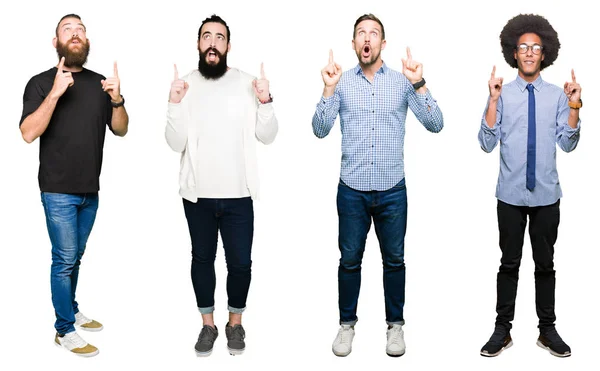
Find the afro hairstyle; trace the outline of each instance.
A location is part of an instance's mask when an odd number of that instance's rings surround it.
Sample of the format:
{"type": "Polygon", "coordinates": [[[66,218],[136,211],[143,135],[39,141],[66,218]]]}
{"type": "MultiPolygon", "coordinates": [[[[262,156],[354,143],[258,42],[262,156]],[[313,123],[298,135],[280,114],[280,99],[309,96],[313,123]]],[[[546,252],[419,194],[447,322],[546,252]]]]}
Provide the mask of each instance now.
{"type": "Polygon", "coordinates": [[[512,68],[518,68],[517,62],[514,57],[514,53],[517,47],[518,40],[524,33],[534,33],[540,37],[543,47],[543,52],[544,58],[541,62],[540,70],[552,65],[558,56],[560,45],[557,33],[548,21],[543,16],[531,14],[519,14],[508,21],[500,34],[500,41],[503,54],[506,61],[512,68]]]}

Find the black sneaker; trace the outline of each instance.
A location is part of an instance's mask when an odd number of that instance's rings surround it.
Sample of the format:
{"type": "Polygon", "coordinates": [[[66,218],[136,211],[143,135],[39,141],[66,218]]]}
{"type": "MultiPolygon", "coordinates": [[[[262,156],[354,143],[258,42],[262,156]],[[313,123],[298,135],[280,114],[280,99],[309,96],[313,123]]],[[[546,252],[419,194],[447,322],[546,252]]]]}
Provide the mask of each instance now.
{"type": "Polygon", "coordinates": [[[203,357],[208,356],[212,353],[213,347],[215,341],[218,336],[218,332],[217,328],[208,325],[204,325],[201,331],[196,344],[195,345],[195,350],[198,357],[203,357]]]}
{"type": "Polygon", "coordinates": [[[226,326],[226,336],[228,341],[227,345],[230,355],[242,355],[245,349],[245,344],[244,340],[245,336],[245,332],[242,325],[234,325],[233,327],[228,324],[226,326]]]}
{"type": "Polygon", "coordinates": [[[503,326],[496,325],[494,332],[487,343],[483,346],[480,352],[481,355],[487,357],[494,357],[499,355],[503,350],[508,348],[513,345],[509,330],[503,326]]]}
{"type": "Polygon", "coordinates": [[[571,354],[571,350],[569,346],[564,342],[553,326],[551,328],[540,330],[540,335],[537,341],[537,345],[549,351],[553,355],[559,357],[569,357],[571,354]]]}

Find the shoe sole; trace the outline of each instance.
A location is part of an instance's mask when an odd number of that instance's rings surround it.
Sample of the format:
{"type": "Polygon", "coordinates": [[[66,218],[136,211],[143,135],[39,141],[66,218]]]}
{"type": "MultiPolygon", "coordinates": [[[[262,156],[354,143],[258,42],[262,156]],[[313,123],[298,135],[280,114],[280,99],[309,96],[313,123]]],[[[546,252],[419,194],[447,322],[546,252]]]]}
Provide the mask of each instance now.
{"type": "Polygon", "coordinates": [[[54,342],[55,346],[56,346],[69,352],[70,353],[78,356],[87,358],[95,356],[98,354],[99,354],[99,350],[94,351],[96,352],[88,353],[84,353],[86,354],[80,353],[76,353],[69,350],[61,345],[61,344],[54,342]]]}
{"type": "Polygon", "coordinates": [[[332,348],[332,350],[334,354],[335,355],[339,357],[345,357],[349,355],[351,353],[352,349],[351,347],[348,352],[344,353],[340,352],[336,352],[336,350],[332,348]]]}
{"type": "Polygon", "coordinates": [[[405,350],[402,351],[402,352],[398,354],[394,353],[391,353],[386,351],[386,354],[391,357],[400,357],[405,354],[405,350]]]}
{"type": "Polygon", "coordinates": [[[195,350],[196,356],[199,357],[207,357],[211,355],[212,353],[212,348],[210,351],[204,352],[200,352],[197,350],[195,350]]]}
{"type": "Polygon", "coordinates": [[[538,340],[536,343],[539,347],[546,350],[551,354],[554,356],[561,358],[565,358],[571,356],[571,353],[563,354],[558,353],[554,351],[549,347],[544,345],[541,341],[538,340]]]}
{"type": "Polygon", "coordinates": [[[494,353],[489,353],[482,351],[480,353],[481,356],[488,357],[495,357],[499,355],[506,349],[510,348],[513,344],[512,339],[507,345],[501,348],[498,352],[494,353]]]}
{"type": "Polygon", "coordinates": [[[103,326],[96,328],[92,328],[88,327],[78,326],[76,325],[77,328],[85,331],[92,332],[98,332],[102,330],[103,330],[103,326]]]}
{"type": "Polygon", "coordinates": [[[237,355],[242,355],[244,353],[245,349],[234,349],[227,347],[228,351],[229,351],[230,355],[234,356],[237,355]]]}

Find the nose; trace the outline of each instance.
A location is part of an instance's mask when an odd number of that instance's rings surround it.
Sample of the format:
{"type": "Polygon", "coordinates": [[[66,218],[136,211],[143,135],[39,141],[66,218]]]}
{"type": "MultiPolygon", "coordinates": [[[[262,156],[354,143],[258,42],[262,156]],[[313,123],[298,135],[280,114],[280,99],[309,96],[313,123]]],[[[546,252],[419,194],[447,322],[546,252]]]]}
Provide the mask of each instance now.
{"type": "Polygon", "coordinates": [[[531,46],[529,47],[528,48],[526,54],[526,56],[530,57],[533,56],[533,47],[531,46]]]}

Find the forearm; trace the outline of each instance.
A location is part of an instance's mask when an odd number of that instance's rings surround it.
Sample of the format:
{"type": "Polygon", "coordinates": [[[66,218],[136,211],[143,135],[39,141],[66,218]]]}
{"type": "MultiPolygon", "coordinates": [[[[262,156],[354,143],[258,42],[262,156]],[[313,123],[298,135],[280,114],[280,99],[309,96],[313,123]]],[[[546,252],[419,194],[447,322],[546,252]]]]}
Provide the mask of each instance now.
{"type": "Polygon", "coordinates": [[[278,122],[274,112],[273,103],[267,103],[265,104],[260,104],[257,110],[257,120],[256,124],[255,131],[256,138],[260,141],[265,144],[269,144],[273,142],[277,134],[278,130],[278,122]]]}
{"type": "Polygon", "coordinates": [[[570,109],[569,112],[568,120],[568,124],[571,128],[576,129],[578,125],[579,119],[579,109],[570,109]]]}
{"type": "Polygon", "coordinates": [[[41,105],[23,121],[20,127],[23,139],[28,143],[31,143],[43,134],[47,128],[59,98],[53,95],[48,95],[43,101],[41,105]]]}
{"type": "Polygon", "coordinates": [[[413,98],[409,98],[409,105],[417,118],[429,132],[439,133],[443,128],[443,115],[437,103],[425,86],[424,86],[410,93],[413,98]]]}
{"type": "Polygon", "coordinates": [[[498,101],[497,99],[495,100],[490,97],[486,113],[485,114],[485,118],[486,124],[490,127],[488,128],[493,128],[496,122],[497,116],[498,101]]]}
{"type": "Polygon", "coordinates": [[[184,151],[187,143],[188,132],[184,116],[185,116],[182,105],[184,103],[174,103],[168,102],[167,123],[165,130],[165,137],[168,144],[171,148],[173,150],[180,153],[184,151]]]}
{"type": "Polygon", "coordinates": [[[120,107],[112,109],[112,118],[111,120],[113,132],[117,135],[122,137],[126,135],[128,131],[128,120],[129,120],[127,112],[124,106],[120,106],[120,107]]]}
{"type": "Polygon", "coordinates": [[[328,135],[333,126],[339,110],[339,99],[335,94],[328,96],[323,95],[323,96],[318,104],[312,120],[313,133],[319,138],[323,138],[328,135]]]}

